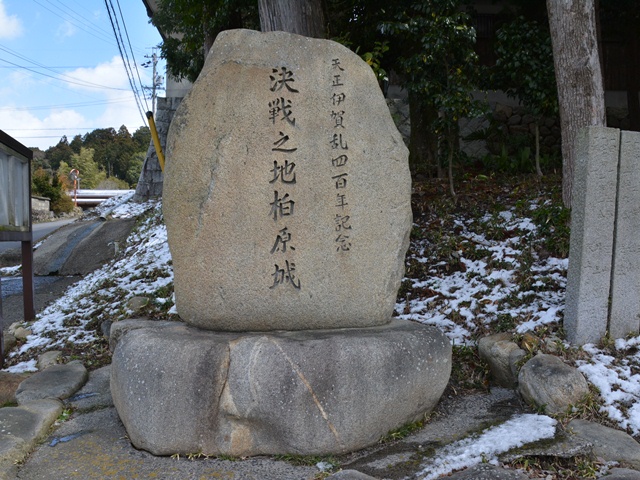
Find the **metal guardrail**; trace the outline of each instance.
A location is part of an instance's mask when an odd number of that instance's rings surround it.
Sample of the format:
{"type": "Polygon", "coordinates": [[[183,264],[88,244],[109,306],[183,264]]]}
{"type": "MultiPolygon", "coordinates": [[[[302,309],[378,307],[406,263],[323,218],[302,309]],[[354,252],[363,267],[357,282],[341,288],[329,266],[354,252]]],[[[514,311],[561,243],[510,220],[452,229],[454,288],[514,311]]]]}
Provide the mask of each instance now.
{"type": "Polygon", "coordinates": [[[128,193],[134,193],[136,190],[99,190],[79,189],[75,192],[71,191],[67,193],[77,202],[77,205],[84,208],[94,207],[106,200],[110,198],[128,193]]]}

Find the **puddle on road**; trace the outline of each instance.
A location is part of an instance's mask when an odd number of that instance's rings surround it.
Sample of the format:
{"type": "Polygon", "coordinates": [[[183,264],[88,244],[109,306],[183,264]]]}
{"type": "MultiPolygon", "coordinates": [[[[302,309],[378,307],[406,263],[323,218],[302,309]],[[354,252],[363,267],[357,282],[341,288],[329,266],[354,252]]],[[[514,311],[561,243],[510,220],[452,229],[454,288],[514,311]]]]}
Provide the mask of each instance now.
{"type": "MultiPolygon", "coordinates": [[[[0,288],[1,292],[1,298],[5,298],[12,295],[22,294],[22,276],[17,276],[15,277],[4,277],[0,278],[1,284],[0,288]]],[[[48,276],[36,276],[34,279],[34,287],[36,291],[44,286],[50,285],[66,277],[48,276]]]]}

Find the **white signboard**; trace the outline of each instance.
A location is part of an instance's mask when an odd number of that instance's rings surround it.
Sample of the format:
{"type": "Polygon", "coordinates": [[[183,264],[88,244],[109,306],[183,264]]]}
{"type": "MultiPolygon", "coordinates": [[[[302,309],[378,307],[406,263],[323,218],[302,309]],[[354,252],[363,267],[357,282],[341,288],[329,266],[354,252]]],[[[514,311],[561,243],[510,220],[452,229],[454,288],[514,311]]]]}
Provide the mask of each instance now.
{"type": "Polygon", "coordinates": [[[31,151],[12,138],[0,131],[0,239],[7,236],[6,232],[30,232],[31,225],[30,220],[30,160],[32,156],[31,151]]]}

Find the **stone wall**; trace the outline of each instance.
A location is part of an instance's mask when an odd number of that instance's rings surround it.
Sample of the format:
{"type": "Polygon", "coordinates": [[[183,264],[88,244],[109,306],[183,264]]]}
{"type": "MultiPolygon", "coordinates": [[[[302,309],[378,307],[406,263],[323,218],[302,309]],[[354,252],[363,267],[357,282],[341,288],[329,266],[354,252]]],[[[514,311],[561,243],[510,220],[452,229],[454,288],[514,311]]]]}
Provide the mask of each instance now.
{"type": "MultiPolygon", "coordinates": [[[[535,117],[528,112],[525,107],[510,105],[505,101],[505,97],[501,97],[501,101],[490,101],[490,117],[494,125],[486,118],[460,119],[460,132],[462,138],[484,129],[494,128],[493,140],[460,140],[460,150],[472,158],[481,158],[487,154],[500,155],[502,151],[502,146],[507,144],[507,150],[510,155],[516,153],[519,146],[529,146],[533,152],[534,147],[535,123],[535,117]],[[515,136],[529,136],[529,141],[518,141],[515,136]]],[[[409,105],[406,99],[406,91],[395,87],[387,100],[392,117],[408,148],[409,147],[411,127],[409,105]]],[[[540,146],[542,155],[561,155],[561,134],[559,117],[544,118],[540,125],[540,146]]],[[[612,128],[629,129],[630,125],[628,110],[624,108],[609,106],[607,110],[607,126],[612,128]]]]}
{"type": "MultiPolygon", "coordinates": [[[[156,151],[152,140],[151,141],[147,153],[138,185],[134,197],[134,201],[141,202],[154,198],[158,198],[162,195],[164,175],[160,167],[156,151]]],[[[154,119],[163,151],[166,149],[166,140],[169,127],[175,112],[183,98],[173,97],[165,98],[159,97],[157,100],[157,111],[154,119]]]]}

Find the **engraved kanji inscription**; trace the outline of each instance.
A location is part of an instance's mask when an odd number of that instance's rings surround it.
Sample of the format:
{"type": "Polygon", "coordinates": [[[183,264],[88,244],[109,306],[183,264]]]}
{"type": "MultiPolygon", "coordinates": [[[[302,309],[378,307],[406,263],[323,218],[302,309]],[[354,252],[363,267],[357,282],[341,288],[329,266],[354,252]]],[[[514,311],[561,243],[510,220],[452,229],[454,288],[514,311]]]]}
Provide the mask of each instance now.
{"type": "Polygon", "coordinates": [[[300,289],[300,281],[296,277],[294,273],[295,271],[295,263],[285,260],[285,264],[282,268],[277,264],[274,265],[275,269],[274,273],[272,275],[273,279],[273,283],[270,289],[274,289],[280,285],[288,284],[292,285],[295,289],[300,289]]]}
{"type": "Polygon", "coordinates": [[[271,207],[270,214],[276,222],[280,218],[287,216],[293,215],[295,202],[289,198],[289,194],[285,193],[282,197],[279,196],[278,191],[274,191],[274,200],[270,204],[271,207]]]}
{"type": "Polygon", "coordinates": [[[296,182],[295,163],[285,160],[283,165],[280,165],[277,160],[273,162],[274,166],[271,171],[273,175],[269,183],[273,183],[279,180],[283,183],[288,184],[295,184],[296,182]]]}
{"type": "Polygon", "coordinates": [[[291,250],[295,250],[295,246],[289,245],[293,235],[289,232],[287,227],[285,227],[279,231],[271,251],[272,254],[278,251],[285,253],[288,247],[291,250]]]}
{"type": "Polygon", "coordinates": [[[270,90],[274,92],[281,90],[285,88],[290,92],[294,93],[298,93],[298,90],[293,88],[291,84],[296,81],[293,77],[293,72],[289,70],[286,67],[272,68],[272,75],[270,75],[270,79],[272,83],[270,90]]]}

